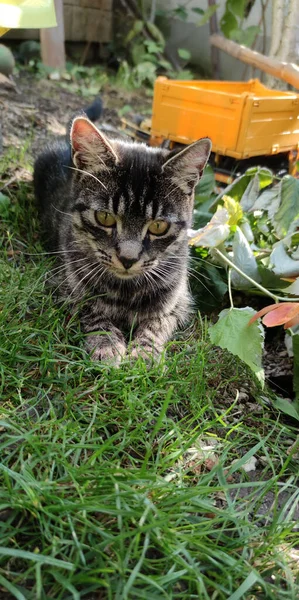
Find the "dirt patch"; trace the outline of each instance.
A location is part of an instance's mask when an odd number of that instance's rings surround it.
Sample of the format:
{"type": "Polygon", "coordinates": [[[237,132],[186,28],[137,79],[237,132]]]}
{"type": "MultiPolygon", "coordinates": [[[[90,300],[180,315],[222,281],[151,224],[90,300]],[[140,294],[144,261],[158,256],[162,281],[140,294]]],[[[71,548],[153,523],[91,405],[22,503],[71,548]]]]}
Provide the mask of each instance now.
{"type": "MultiPolygon", "coordinates": [[[[28,140],[28,152],[34,157],[41,152],[47,143],[66,133],[69,122],[75,114],[81,111],[92,102],[93,98],[85,98],[66,89],[57,82],[45,79],[40,79],[28,72],[24,71],[15,80],[17,88],[9,90],[0,86],[0,99],[2,130],[2,142],[3,150],[11,146],[21,148],[28,140]]],[[[120,119],[117,112],[125,105],[131,106],[134,111],[139,112],[150,109],[151,101],[142,90],[134,91],[129,91],[118,89],[107,84],[99,93],[103,101],[104,108],[101,121],[116,128],[120,126],[120,119]]]]}

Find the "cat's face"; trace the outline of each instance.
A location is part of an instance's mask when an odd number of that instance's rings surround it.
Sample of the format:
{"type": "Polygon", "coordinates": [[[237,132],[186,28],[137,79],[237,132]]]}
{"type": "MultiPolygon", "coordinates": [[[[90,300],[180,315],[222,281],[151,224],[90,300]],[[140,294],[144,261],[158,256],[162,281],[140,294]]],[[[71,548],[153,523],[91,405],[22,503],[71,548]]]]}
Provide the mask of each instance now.
{"type": "Polygon", "coordinates": [[[197,142],[175,155],[165,150],[149,148],[144,145],[117,140],[109,141],[86,119],[79,117],[73,123],[71,137],[74,164],[76,169],[73,186],[74,207],[73,214],[73,233],[78,245],[95,261],[100,262],[110,274],[119,279],[130,279],[153,273],[159,278],[166,277],[171,271],[175,262],[175,258],[187,252],[187,230],[191,225],[193,206],[194,188],[208,159],[211,147],[211,142],[207,139],[197,142]]]}

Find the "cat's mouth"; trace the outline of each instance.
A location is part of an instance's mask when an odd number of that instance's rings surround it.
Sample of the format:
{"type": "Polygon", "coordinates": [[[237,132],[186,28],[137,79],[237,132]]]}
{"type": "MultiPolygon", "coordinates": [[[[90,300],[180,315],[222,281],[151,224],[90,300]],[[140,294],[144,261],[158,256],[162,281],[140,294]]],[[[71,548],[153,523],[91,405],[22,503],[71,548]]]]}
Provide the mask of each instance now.
{"type": "Polygon", "coordinates": [[[128,280],[131,279],[139,277],[142,273],[143,272],[139,271],[122,270],[115,268],[111,269],[110,267],[110,272],[115,276],[120,279],[128,280]]]}

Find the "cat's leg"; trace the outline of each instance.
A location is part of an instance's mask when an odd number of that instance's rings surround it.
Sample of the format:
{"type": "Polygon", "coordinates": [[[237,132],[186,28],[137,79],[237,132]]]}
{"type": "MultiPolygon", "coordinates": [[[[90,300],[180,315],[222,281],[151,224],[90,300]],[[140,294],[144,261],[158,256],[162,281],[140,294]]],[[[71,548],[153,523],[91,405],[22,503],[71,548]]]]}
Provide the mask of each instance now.
{"type": "Polygon", "coordinates": [[[126,344],[125,339],[121,331],[108,320],[100,320],[95,324],[88,323],[88,318],[85,317],[84,322],[82,323],[84,332],[87,334],[85,345],[87,351],[90,355],[92,360],[97,361],[102,361],[117,366],[126,352],[126,344]]]}
{"type": "Polygon", "coordinates": [[[162,354],[165,344],[172,336],[178,325],[178,319],[176,314],[174,312],[164,315],[158,316],[141,321],[135,331],[133,340],[131,345],[130,354],[132,358],[136,358],[141,357],[148,361],[157,361],[162,354]]]}

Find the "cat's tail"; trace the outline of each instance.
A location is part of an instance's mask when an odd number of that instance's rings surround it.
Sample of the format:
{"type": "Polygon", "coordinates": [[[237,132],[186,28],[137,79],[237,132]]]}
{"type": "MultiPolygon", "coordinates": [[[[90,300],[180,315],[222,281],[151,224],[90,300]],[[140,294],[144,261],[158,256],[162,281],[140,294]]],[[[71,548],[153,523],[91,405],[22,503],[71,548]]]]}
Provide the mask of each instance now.
{"type": "Polygon", "coordinates": [[[97,97],[89,106],[84,109],[84,114],[88,117],[90,121],[94,122],[100,118],[102,114],[103,110],[103,103],[101,98],[97,97]]]}

